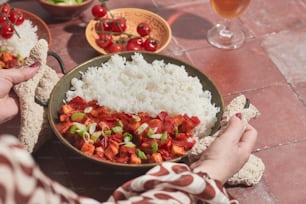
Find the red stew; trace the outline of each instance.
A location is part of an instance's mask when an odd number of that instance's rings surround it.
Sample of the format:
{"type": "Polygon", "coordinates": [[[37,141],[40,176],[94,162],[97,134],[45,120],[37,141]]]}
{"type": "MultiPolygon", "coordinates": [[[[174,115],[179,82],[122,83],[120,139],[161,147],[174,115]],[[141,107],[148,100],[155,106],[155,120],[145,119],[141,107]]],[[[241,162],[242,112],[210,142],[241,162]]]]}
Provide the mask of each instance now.
{"type": "Polygon", "coordinates": [[[0,69],[3,68],[3,69],[7,69],[19,66],[22,62],[22,60],[21,60],[16,56],[5,51],[0,51],[0,69]]]}
{"type": "Polygon", "coordinates": [[[171,116],[166,112],[161,112],[155,117],[150,117],[148,113],[142,112],[135,114],[130,114],[112,111],[104,106],[99,106],[96,101],[86,102],[82,97],[76,97],[61,107],[57,128],[62,135],[74,146],[81,151],[86,154],[100,159],[118,163],[136,164],[147,163],[158,163],[176,158],[184,155],[187,151],[191,149],[195,143],[194,134],[194,129],[200,122],[199,118],[194,116],[190,117],[185,114],[179,115],[171,116]]]}

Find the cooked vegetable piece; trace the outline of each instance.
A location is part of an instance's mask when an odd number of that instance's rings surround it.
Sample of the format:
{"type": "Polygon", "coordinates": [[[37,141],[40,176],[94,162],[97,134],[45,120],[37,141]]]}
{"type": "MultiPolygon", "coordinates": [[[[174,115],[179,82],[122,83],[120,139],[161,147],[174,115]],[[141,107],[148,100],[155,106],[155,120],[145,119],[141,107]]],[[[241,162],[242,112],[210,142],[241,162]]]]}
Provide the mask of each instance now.
{"type": "Polygon", "coordinates": [[[141,159],[146,160],[147,158],[146,154],[142,151],[139,149],[137,149],[136,152],[137,156],[141,159]]]}
{"type": "Polygon", "coordinates": [[[171,150],[174,155],[182,156],[186,153],[185,152],[184,148],[176,145],[172,145],[172,146],[171,150]]]}
{"type": "Polygon", "coordinates": [[[154,142],[152,145],[152,153],[156,153],[158,150],[158,146],[157,142],[154,142]]]}
{"type": "Polygon", "coordinates": [[[84,143],[81,148],[81,151],[86,154],[90,156],[92,156],[94,152],[95,148],[93,144],[88,143],[84,143]]]}
{"type": "Polygon", "coordinates": [[[157,153],[153,153],[152,156],[152,158],[153,162],[157,163],[161,163],[163,160],[161,154],[156,152],[157,153]]]}
{"type": "Polygon", "coordinates": [[[71,120],[74,121],[79,122],[83,120],[85,118],[86,114],[81,112],[76,112],[71,115],[71,120]]]}
{"type": "Polygon", "coordinates": [[[112,128],[112,131],[115,133],[122,133],[123,130],[122,127],[118,126],[116,126],[112,128]]]}
{"type": "Polygon", "coordinates": [[[113,140],[109,140],[109,144],[107,148],[105,149],[105,153],[104,153],[105,155],[109,160],[113,160],[118,153],[119,151],[119,143],[117,143],[117,142],[113,140]]]}
{"type": "Polygon", "coordinates": [[[102,135],[102,131],[98,131],[91,134],[91,140],[95,141],[94,142],[102,135]]]}
{"type": "Polygon", "coordinates": [[[135,154],[132,154],[130,158],[130,163],[133,164],[141,164],[142,162],[140,158],[135,154]]]}
{"type": "Polygon", "coordinates": [[[69,114],[73,111],[73,107],[71,105],[67,104],[63,105],[61,108],[61,112],[64,114],[69,114]]]}

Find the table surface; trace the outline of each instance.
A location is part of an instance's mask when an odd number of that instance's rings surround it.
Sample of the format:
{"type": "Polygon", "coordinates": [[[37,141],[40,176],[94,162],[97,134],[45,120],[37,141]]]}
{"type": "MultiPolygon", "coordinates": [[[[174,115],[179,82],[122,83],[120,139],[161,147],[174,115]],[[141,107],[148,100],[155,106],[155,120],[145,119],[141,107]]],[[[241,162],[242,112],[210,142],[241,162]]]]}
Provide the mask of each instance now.
{"type": "MultiPolygon", "coordinates": [[[[173,34],[171,43],[162,53],[185,61],[192,64],[212,79],[218,87],[224,98],[225,104],[240,94],[245,94],[261,112],[261,116],[250,123],[257,128],[259,134],[255,149],[254,154],[262,159],[266,166],[262,180],[256,185],[252,187],[241,187],[229,188],[229,191],[243,203],[305,203],[306,199],[304,188],[306,181],[306,111],[305,107],[306,95],[306,0],[284,0],[272,1],[260,0],[252,1],[246,11],[239,19],[247,34],[247,41],[241,49],[226,51],[214,48],[208,44],[206,37],[207,30],[221,19],[212,11],[208,0],[196,0],[192,1],[178,0],[153,0],[149,1],[129,0],[108,1],[108,8],[131,7],[136,7],[150,10],[160,15],[167,20],[171,27],[173,34]]],[[[123,182],[140,174],[142,172],[130,172],[122,170],[112,170],[84,160],[68,150],[54,137],[46,145],[33,155],[44,172],[52,178],[81,194],[101,200],[105,200],[114,189],[123,182]]],[[[37,1],[31,0],[11,1],[12,5],[33,12],[44,20],[50,28],[52,38],[51,50],[61,56],[68,71],[83,62],[99,55],[87,42],[84,34],[86,25],[92,18],[89,8],[80,17],[67,21],[58,21],[44,11],[37,1]]],[[[18,118],[0,126],[1,132],[18,133],[18,118]]],[[[47,63],[57,70],[58,66],[54,59],[49,58],[47,63]]]]}

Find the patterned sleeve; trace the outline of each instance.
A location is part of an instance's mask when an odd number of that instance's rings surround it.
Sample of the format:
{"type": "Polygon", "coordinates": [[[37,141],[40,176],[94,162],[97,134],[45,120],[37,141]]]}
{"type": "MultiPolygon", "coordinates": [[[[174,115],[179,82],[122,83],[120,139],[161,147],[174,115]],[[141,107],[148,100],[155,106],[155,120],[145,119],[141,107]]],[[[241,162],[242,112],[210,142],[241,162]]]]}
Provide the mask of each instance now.
{"type": "Polygon", "coordinates": [[[225,204],[228,203],[237,203],[237,200],[230,200],[230,196],[221,183],[210,178],[204,173],[193,173],[187,165],[178,163],[165,162],[148,171],[145,175],[135,178],[116,189],[108,201],[115,202],[127,200],[132,204],[153,203],[165,203],[182,204],[205,203],[225,204]]]}
{"type": "MultiPolygon", "coordinates": [[[[233,200],[230,201],[230,197],[220,183],[210,178],[203,173],[193,173],[187,165],[175,163],[166,162],[151,169],[144,175],[136,178],[127,182],[114,191],[111,197],[104,204],[125,204],[166,203],[181,204],[196,203],[237,203],[233,200]]],[[[36,164],[31,156],[23,147],[15,137],[11,136],[0,136],[0,174],[2,175],[0,181],[0,203],[45,203],[60,204],[64,203],[71,204],[95,204],[102,203],[93,199],[80,196],[44,175],[36,164]]]]}

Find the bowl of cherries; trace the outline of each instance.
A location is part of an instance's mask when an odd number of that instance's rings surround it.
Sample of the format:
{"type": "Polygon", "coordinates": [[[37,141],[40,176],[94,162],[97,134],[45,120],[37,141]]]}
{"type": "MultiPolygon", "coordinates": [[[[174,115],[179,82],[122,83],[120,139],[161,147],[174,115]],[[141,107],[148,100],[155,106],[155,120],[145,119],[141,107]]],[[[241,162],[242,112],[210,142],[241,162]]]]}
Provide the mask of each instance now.
{"type": "Polygon", "coordinates": [[[127,51],[146,51],[159,53],[168,45],[171,39],[171,29],[168,23],[160,16],[150,11],[138,8],[121,8],[110,10],[108,10],[102,0],[102,3],[94,5],[91,10],[94,19],[90,21],[86,28],[86,38],[91,47],[92,47],[101,54],[106,54],[127,51]]]}

